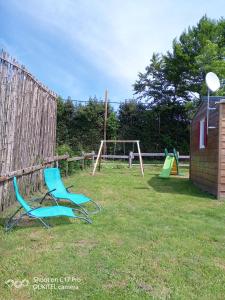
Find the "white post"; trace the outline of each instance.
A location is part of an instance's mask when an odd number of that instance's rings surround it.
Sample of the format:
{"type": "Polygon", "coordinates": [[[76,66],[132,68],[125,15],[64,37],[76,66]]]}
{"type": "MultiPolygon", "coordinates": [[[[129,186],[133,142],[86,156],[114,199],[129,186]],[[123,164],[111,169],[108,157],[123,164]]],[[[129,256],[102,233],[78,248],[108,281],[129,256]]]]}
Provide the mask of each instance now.
{"type": "Polygon", "coordinates": [[[139,156],[140,166],[142,175],[144,178],[144,172],[142,158],[140,148],[139,141],[137,141],[137,145],[139,156]]]}
{"type": "Polygon", "coordinates": [[[102,150],[104,141],[101,141],[100,147],[99,150],[95,164],[93,170],[92,175],[94,175],[98,164],[99,159],[101,155],[102,150]]]}
{"type": "Polygon", "coordinates": [[[133,167],[132,166],[133,154],[133,152],[129,152],[129,168],[133,167]]]}
{"type": "Polygon", "coordinates": [[[208,134],[209,120],[209,102],[210,92],[208,87],[208,91],[207,104],[207,116],[206,120],[207,124],[207,136],[208,134]]]}

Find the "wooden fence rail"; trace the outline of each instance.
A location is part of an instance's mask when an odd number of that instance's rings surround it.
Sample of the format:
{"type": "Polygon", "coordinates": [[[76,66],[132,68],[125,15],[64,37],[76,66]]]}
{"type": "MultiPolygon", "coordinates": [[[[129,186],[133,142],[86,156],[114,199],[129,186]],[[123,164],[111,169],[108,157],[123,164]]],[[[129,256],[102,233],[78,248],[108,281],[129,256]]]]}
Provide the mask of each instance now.
{"type": "MultiPolygon", "coordinates": [[[[131,159],[134,159],[134,157],[138,157],[139,154],[137,153],[130,152],[129,155],[101,155],[102,158],[109,159],[128,159],[131,155],[133,158],[131,159]]],[[[141,156],[144,157],[152,157],[150,158],[157,157],[165,157],[165,153],[141,153],[141,156]]],[[[179,155],[179,153],[178,152],[179,159],[189,160],[190,158],[190,156],[188,155],[179,155]]],[[[94,155],[95,159],[97,156],[98,155],[94,155]]],[[[168,154],[172,154],[174,153],[170,153],[168,154]]]]}
{"type": "Polygon", "coordinates": [[[48,165],[52,163],[57,162],[61,160],[67,160],[69,156],[67,155],[64,155],[60,156],[56,156],[48,158],[45,159],[42,164],[32,166],[18,170],[13,171],[8,173],[9,174],[4,174],[0,176],[0,182],[3,182],[11,179],[15,176],[20,176],[29,174],[42,169],[46,167],[46,165],[48,165]]]}
{"type": "MultiPolygon", "coordinates": [[[[106,159],[113,159],[113,160],[117,159],[121,159],[125,160],[128,159],[128,163],[130,168],[131,168],[133,164],[133,160],[136,159],[134,158],[139,156],[139,154],[137,153],[129,152],[129,155],[101,155],[101,158],[106,159]]],[[[158,157],[163,158],[165,157],[165,153],[141,153],[142,158],[145,157],[153,158],[155,157],[160,158],[158,157]]],[[[178,154],[178,156],[180,160],[185,160],[189,161],[190,157],[189,155],[179,155],[179,151],[178,154]]],[[[188,166],[188,164],[181,164],[184,166],[188,166]]],[[[94,155],[94,158],[98,157],[96,156],[98,155],[94,155]]],[[[174,153],[168,153],[172,155],[174,153]]]]}
{"type": "MultiPolygon", "coordinates": [[[[142,157],[165,157],[165,153],[142,153],[142,157]]],[[[179,159],[185,159],[189,160],[190,158],[190,156],[188,155],[180,155],[178,152],[179,159]]],[[[138,156],[138,153],[133,153],[134,156],[138,156]]],[[[167,154],[171,155],[174,153],[169,153],[167,154]]]]}

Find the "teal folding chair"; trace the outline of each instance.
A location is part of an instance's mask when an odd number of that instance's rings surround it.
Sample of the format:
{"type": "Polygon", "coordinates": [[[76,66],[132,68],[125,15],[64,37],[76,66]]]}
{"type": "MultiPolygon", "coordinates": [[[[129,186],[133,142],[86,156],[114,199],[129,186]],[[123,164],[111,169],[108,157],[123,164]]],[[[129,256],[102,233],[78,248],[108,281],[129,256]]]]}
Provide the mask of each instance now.
{"type": "MultiPolygon", "coordinates": [[[[6,223],[5,226],[5,230],[7,231],[11,230],[14,226],[18,224],[20,220],[21,220],[25,217],[28,217],[32,219],[36,219],[38,220],[47,228],[52,227],[44,221],[43,218],[59,217],[63,216],[71,218],[75,218],[84,220],[88,223],[92,223],[92,222],[86,215],[84,216],[79,216],[75,214],[74,209],[73,209],[69,207],[56,205],[57,206],[39,207],[31,207],[23,198],[19,192],[16,177],[13,178],[13,182],[16,198],[17,200],[20,204],[21,205],[17,210],[9,219],[6,223]],[[16,219],[16,217],[17,213],[22,209],[26,212],[20,214],[16,219]]],[[[77,210],[78,212],[82,213],[84,213],[79,210],[77,210]]]]}
{"type": "MultiPolygon", "coordinates": [[[[94,214],[95,213],[99,212],[101,209],[100,205],[99,205],[93,200],[89,198],[82,194],[78,194],[72,193],[69,192],[69,188],[73,187],[74,186],[65,187],[61,178],[60,172],[58,168],[47,168],[45,169],[44,170],[44,178],[46,185],[48,189],[48,193],[44,196],[50,195],[55,201],[62,200],[68,200],[78,207],[87,215],[90,213],[94,214]],[[94,211],[88,212],[82,205],[87,203],[90,202],[94,204],[96,208],[94,211]]],[[[45,198],[45,196],[41,201],[40,203],[42,203],[45,198]]]]}

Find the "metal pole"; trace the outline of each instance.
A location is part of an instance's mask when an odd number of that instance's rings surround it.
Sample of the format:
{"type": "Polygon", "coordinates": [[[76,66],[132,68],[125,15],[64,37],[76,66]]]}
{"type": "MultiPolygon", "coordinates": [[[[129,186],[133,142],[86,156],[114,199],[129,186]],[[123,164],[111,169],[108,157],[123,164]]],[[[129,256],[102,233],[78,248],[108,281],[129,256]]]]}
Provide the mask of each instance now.
{"type": "MultiPolygon", "coordinates": [[[[108,91],[106,88],[105,93],[105,106],[104,121],[104,140],[108,139],[107,138],[107,122],[108,106],[108,91]]],[[[103,154],[106,155],[107,147],[105,142],[104,145],[103,154]]]]}
{"type": "Polygon", "coordinates": [[[209,118],[209,102],[210,92],[208,87],[208,93],[207,106],[207,121],[206,119],[207,125],[207,134],[208,136],[208,132],[209,118]]]}

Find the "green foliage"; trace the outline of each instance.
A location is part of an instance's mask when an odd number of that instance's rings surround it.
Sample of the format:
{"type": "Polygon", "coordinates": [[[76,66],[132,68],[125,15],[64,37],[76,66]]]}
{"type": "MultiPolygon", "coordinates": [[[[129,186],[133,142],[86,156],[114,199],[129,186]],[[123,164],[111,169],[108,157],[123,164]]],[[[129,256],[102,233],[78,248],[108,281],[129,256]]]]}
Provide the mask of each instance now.
{"type": "Polygon", "coordinates": [[[60,96],[57,100],[57,144],[59,145],[66,144],[70,145],[70,141],[72,133],[72,122],[74,118],[75,114],[75,108],[72,101],[69,98],[67,101],[63,101],[63,100],[60,96]]]}
{"type": "Polygon", "coordinates": [[[146,67],[146,73],[139,73],[139,79],[135,82],[134,87],[135,92],[138,96],[138,98],[147,100],[152,103],[160,104],[168,102],[179,102],[194,101],[193,95],[194,91],[204,96],[206,92],[204,83],[206,73],[213,70],[221,79],[225,77],[225,20],[221,19],[217,21],[212,20],[204,16],[197,25],[183,32],[179,38],[173,41],[172,51],[168,51],[166,55],[153,54],[150,65],[146,67]]]}
{"type": "Polygon", "coordinates": [[[65,144],[61,144],[63,145],[58,146],[56,152],[57,150],[57,154],[60,155],[69,154],[67,155],[73,156],[75,153],[74,152],[69,145],[65,144]]]}
{"type": "Polygon", "coordinates": [[[119,121],[115,112],[111,112],[109,115],[108,119],[107,120],[107,133],[111,140],[112,139],[116,139],[118,135],[119,123],[119,121]]]}
{"type": "MultiPolygon", "coordinates": [[[[189,121],[185,106],[182,106],[176,103],[168,103],[165,105],[149,107],[137,101],[131,100],[121,105],[118,113],[118,117],[120,125],[120,133],[119,137],[126,139],[140,140],[142,152],[162,152],[165,147],[171,148],[175,148],[184,153],[189,153],[189,130],[188,132],[189,121]]],[[[134,152],[138,152],[136,148],[134,152]]]]}
{"type": "MultiPolygon", "coordinates": [[[[80,161],[68,162],[64,160],[60,160],[62,161],[59,161],[59,167],[63,175],[64,174],[65,176],[66,172],[66,168],[67,170],[69,175],[73,174],[74,173],[79,170],[80,170],[80,161]]],[[[63,144],[58,146],[56,151],[58,155],[66,155],[66,154],[72,157],[76,155],[78,155],[78,153],[73,150],[70,146],[66,144],[63,144]]]]}
{"type": "MultiPolygon", "coordinates": [[[[69,145],[75,153],[79,154],[83,151],[86,152],[97,151],[101,140],[103,139],[104,113],[104,103],[99,101],[97,98],[90,98],[88,103],[84,106],[81,105],[75,106],[70,99],[64,102],[60,98],[59,101],[57,129],[57,139],[58,145],[65,144],[69,145]]],[[[109,106],[108,111],[107,134],[107,139],[112,139],[116,138],[119,124],[116,115],[111,106],[109,106]]]]}
{"type": "MultiPolygon", "coordinates": [[[[198,106],[200,96],[206,95],[205,76],[207,72],[212,71],[216,73],[220,79],[225,78],[225,20],[221,19],[217,21],[207,18],[205,15],[196,26],[191,27],[186,31],[183,32],[179,38],[173,41],[172,51],[168,51],[165,55],[154,53],[149,65],[145,68],[145,73],[139,73],[138,78],[133,87],[138,100],[144,100],[149,103],[149,110],[158,114],[159,126],[157,143],[160,148],[173,146],[184,152],[188,151],[189,139],[189,124],[194,112],[198,106]]],[[[225,95],[225,89],[223,88],[216,94],[221,95],[225,95]]],[[[154,133],[154,127],[148,129],[150,134],[154,133]]]]}
{"type": "Polygon", "coordinates": [[[206,95],[205,76],[207,72],[212,71],[216,73],[221,79],[225,77],[225,20],[221,19],[217,21],[208,18],[205,16],[199,20],[197,25],[190,28],[182,33],[178,40],[175,39],[173,43],[173,50],[163,57],[165,61],[167,72],[166,72],[168,80],[172,82],[177,81],[178,92],[181,92],[181,96],[184,92],[196,92],[202,95],[206,95]]]}
{"type": "MultiPolygon", "coordinates": [[[[153,128],[153,116],[147,109],[146,111],[145,105],[134,100],[127,100],[125,103],[120,105],[118,113],[118,118],[120,126],[119,131],[119,138],[123,139],[140,140],[141,144],[142,151],[146,152],[152,149],[150,145],[151,145],[152,137],[150,133],[153,128]]],[[[128,145],[130,151],[133,151],[132,145],[128,145]]],[[[134,151],[137,152],[136,145],[133,146],[135,147],[134,151]]]]}

